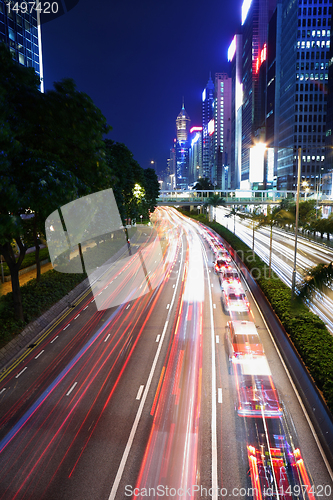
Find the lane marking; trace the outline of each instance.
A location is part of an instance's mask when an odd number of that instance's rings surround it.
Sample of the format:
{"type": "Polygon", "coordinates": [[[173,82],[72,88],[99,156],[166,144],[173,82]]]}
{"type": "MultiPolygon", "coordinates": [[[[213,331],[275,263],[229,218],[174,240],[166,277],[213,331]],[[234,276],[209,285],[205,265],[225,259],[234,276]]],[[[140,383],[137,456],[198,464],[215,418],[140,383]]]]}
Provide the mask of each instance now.
{"type": "Polygon", "coordinates": [[[211,287],[213,287],[214,286],[212,282],[211,287]]]}
{"type": "Polygon", "coordinates": [[[78,318],[80,315],[80,313],[78,313],[74,318],[74,320],[78,318]]]}
{"type": "Polygon", "coordinates": [[[130,307],[130,303],[126,308],[126,310],[130,307]]]}
{"type": "Polygon", "coordinates": [[[64,329],[63,327],[63,331],[67,329],[70,325],[69,323],[64,329]]]}
{"type": "Polygon", "coordinates": [[[216,335],[216,343],[219,344],[219,335],[216,335]]]}
{"type": "Polygon", "coordinates": [[[158,343],[160,339],[161,335],[159,333],[156,338],[156,342],[158,343]]]}
{"type": "Polygon", "coordinates": [[[69,396],[77,384],[77,382],[75,382],[68,392],[67,391],[66,396],[69,396]]]}
{"type": "Polygon", "coordinates": [[[173,284],[173,288],[175,288],[175,284],[173,284]]]}
{"type": "Polygon", "coordinates": [[[88,308],[88,304],[87,306],[82,310],[86,310],[88,308]]]}
{"type": "Polygon", "coordinates": [[[218,388],[218,403],[222,403],[222,388],[218,388]]]}
{"type": "Polygon", "coordinates": [[[167,304],[166,309],[169,309],[170,305],[171,304],[167,304]]]}
{"type": "Polygon", "coordinates": [[[42,352],[41,350],[37,356],[35,356],[35,359],[39,359],[38,358],[44,351],[43,349],[42,352]]]}
{"type": "Polygon", "coordinates": [[[98,296],[102,294],[103,291],[101,291],[98,295],[98,296]]]}
{"type": "Polygon", "coordinates": [[[136,400],[140,400],[144,387],[144,385],[140,385],[136,398],[136,400]]]}
{"type": "Polygon", "coordinates": [[[109,338],[111,334],[109,333],[105,339],[104,342],[106,342],[109,338]]]}
{"type": "Polygon", "coordinates": [[[53,343],[58,337],[58,334],[57,336],[49,343],[53,343]]]}
{"type": "Polygon", "coordinates": [[[216,304],[213,304],[213,308],[216,309],[216,304]]]}
{"type": "MultiPolygon", "coordinates": [[[[143,410],[144,405],[148,394],[157,363],[162,346],[172,309],[176,294],[177,289],[174,284],[175,290],[172,299],[170,308],[167,315],[167,319],[164,326],[161,338],[155,356],[149,375],[142,399],[141,399],[139,407],[123,454],[111,491],[108,500],[114,500],[116,496],[117,492],[128,457],[143,410]]],[[[176,285],[178,286],[180,279],[180,274],[179,272],[176,285]]],[[[182,255],[182,261],[183,259],[183,252],[182,255]]],[[[183,248],[183,242],[182,245],[183,248]]]]}
{"type": "Polygon", "coordinates": [[[28,368],[26,367],[22,370],[20,370],[22,371],[18,373],[15,378],[17,378],[28,368]]]}
{"type": "Polygon", "coordinates": [[[7,389],[5,388],[4,388],[0,391],[0,395],[7,389]]]}

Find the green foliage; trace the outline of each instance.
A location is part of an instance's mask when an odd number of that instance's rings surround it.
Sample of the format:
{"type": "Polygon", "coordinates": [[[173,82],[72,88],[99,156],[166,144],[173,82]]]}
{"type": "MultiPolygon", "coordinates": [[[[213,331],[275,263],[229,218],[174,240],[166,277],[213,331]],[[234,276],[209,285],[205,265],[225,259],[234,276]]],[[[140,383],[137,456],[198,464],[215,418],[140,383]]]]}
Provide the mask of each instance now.
{"type": "Polygon", "coordinates": [[[35,280],[31,280],[26,284],[21,287],[22,301],[25,312],[24,321],[15,320],[12,292],[0,297],[0,348],[13,338],[13,335],[18,333],[31,321],[37,318],[68,293],[77,285],[85,279],[86,274],[63,274],[52,270],[42,274],[39,284],[35,280]]]}
{"type": "MultiPolygon", "coordinates": [[[[252,251],[245,243],[223,226],[215,222],[208,223],[206,219],[201,221],[212,228],[226,240],[239,255],[243,257],[243,261],[252,273],[273,309],[279,318],[286,331],[301,357],[317,386],[322,393],[330,410],[333,411],[333,339],[322,320],[317,315],[313,314],[303,302],[291,303],[291,289],[280,280],[274,272],[268,280],[268,267],[257,255],[253,255],[252,251]]],[[[197,216],[193,216],[196,220],[200,220],[197,216]]]]}
{"type": "Polygon", "coordinates": [[[136,219],[138,223],[138,217],[142,214],[144,219],[148,219],[149,211],[152,213],[156,206],[156,199],[159,194],[159,185],[155,171],[150,168],[146,169],[142,169],[138,163],[134,160],[133,155],[124,144],[115,142],[109,139],[105,139],[105,145],[106,153],[105,158],[108,166],[113,175],[113,189],[118,208],[123,222],[127,219],[136,219]],[[135,187],[136,183],[141,188],[142,196],[139,196],[135,187]]]}

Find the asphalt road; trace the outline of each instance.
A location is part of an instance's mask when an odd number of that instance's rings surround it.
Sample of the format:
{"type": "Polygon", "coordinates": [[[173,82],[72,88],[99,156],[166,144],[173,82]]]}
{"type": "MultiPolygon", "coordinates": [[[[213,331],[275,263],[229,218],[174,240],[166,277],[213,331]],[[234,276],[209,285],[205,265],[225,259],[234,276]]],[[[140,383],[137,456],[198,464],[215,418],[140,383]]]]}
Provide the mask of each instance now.
{"type": "Polygon", "coordinates": [[[294,449],[300,449],[311,484],[317,486],[317,498],[333,498],[332,476],[321,453],[300,402],[254,300],[243,283],[250,306],[249,313],[225,313],[221,303],[221,291],[218,277],[213,271],[212,241],[204,230],[172,209],[159,208],[157,212],[156,233],[138,240],[131,254],[103,271],[103,277],[93,285],[93,293],[88,293],[58,321],[57,325],[6,370],[0,379],[0,499],[69,500],[106,500],[130,498],[251,498],[245,491],[252,485],[249,470],[248,446],[254,419],[246,420],[237,414],[237,378],[230,368],[225,345],[226,323],[232,319],[255,321],[288,426],[288,438],[294,449]]]}

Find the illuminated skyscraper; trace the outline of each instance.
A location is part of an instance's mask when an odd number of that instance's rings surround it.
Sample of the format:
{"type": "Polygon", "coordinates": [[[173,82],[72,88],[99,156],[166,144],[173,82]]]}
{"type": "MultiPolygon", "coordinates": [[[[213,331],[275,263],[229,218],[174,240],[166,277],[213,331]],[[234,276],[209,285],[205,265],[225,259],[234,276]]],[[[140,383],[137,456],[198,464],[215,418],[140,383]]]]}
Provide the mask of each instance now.
{"type": "Polygon", "coordinates": [[[328,67],[330,59],[330,41],[332,0],[324,0],[309,2],[305,0],[300,0],[296,3],[282,0],[281,52],[281,65],[279,129],[279,152],[277,170],[277,184],[280,189],[295,189],[297,181],[297,151],[300,146],[302,150],[302,169],[301,174],[303,181],[307,181],[310,190],[316,190],[325,167],[326,150],[325,145],[327,102],[328,67]]]}
{"type": "Polygon", "coordinates": [[[203,174],[203,178],[207,177],[211,180],[214,176],[214,136],[213,138],[214,130],[214,83],[210,74],[208,82],[202,93],[202,118],[203,136],[202,140],[203,174]]]}
{"type": "Polygon", "coordinates": [[[228,175],[231,152],[231,78],[225,73],[215,73],[215,90],[214,113],[214,177],[212,178],[213,184],[222,189],[227,189],[229,185],[228,175]]]}
{"type": "Polygon", "coordinates": [[[41,91],[43,91],[43,71],[41,41],[41,34],[39,18],[39,14],[35,9],[31,9],[28,2],[27,12],[21,7],[21,3],[7,2],[0,0],[0,43],[4,42],[9,48],[15,61],[25,66],[34,68],[41,80],[41,91]]]}
{"type": "Polygon", "coordinates": [[[176,149],[176,187],[182,189],[188,189],[188,156],[189,150],[188,137],[190,125],[191,121],[185,109],[183,101],[181,110],[176,120],[176,132],[177,136],[176,149]]]}

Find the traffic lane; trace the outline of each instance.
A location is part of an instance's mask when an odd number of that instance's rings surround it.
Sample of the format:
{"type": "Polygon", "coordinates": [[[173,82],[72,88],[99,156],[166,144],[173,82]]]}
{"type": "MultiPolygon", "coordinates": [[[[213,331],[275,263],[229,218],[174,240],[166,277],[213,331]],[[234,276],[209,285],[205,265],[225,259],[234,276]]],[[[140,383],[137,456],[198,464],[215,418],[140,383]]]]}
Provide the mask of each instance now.
{"type": "Polygon", "coordinates": [[[213,300],[216,359],[216,383],[217,391],[216,395],[217,407],[217,433],[218,455],[218,484],[220,488],[225,488],[230,494],[235,487],[239,489],[244,486],[244,478],[246,478],[247,469],[242,456],[242,447],[244,436],[239,427],[239,423],[236,418],[234,388],[230,381],[228,360],[225,348],[225,335],[227,322],[232,318],[224,310],[221,298],[221,291],[218,276],[213,271],[213,267],[211,263],[212,288],[213,300]]]}
{"type": "MultiPolygon", "coordinates": [[[[1,407],[0,412],[0,426],[8,420],[8,416],[13,414],[19,409],[24,412],[28,405],[33,403],[33,397],[37,397],[58,373],[62,366],[70,360],[81,348],[94,332],[97,325],[103,322],[106,311],[96,311],[95,300],[91,295],[86,293],[84,297],[79,300],[76,307],[66,312],[61,320],[49,330],[29,349],[3,373],[0,388],[1,407]]],[[[122,272],[130,265],[122,260],[122,269],[115,269],[113,265],[106,271],[104,279],[104,286],[98,294],[103,296],[99,299],[101,307],[108,308],[113,300],[114,293],[119,296],[120,291],[124,288],[130,290],[137,287],[141,294],[142,286],[150,285],[153,289],[163,277],[161,263],[158,267],[150,262],[157,259],[150,248],[143,248],[141,258],[133,257],[130,285],[122,272]],[[114,281],[118,284],[113,294],[108,285],[114,281]],[[149,274],[137,271],[140,267],[145,267],[149,274]],[[143,258],[145,266],[140,266],[143,258]]],[[[164,270],[167,271],[167,264],[164,264],[164,270]]]]}
{"type": "Polygon", "coordinates": [[[264,321],[249,290],[247,294],[254,317],[254,322],[258,331],[272,375],[273,381],[276,387],[281,400],[285,406],[287,414],[293,422],[295,429],[296,439],[299,443],[300,448],[307,467],[311,474],[315,485],[323,485],[327,484],[332,485],[332,480],[330,476],[310,427],[308,421],[290,380],[287,374],[286,369],[282,361],[267,329],[264,321]]]}
{"type": "MultiPolygon", "coordinates": [[[[49,402],[50,410],[57,405],[58,398],[55,398],[55,402],[49,402]]],[[[107,372],[104,379],[104,385],[107,381],[108,384],[111,377],[110,377],[107,372]]],[[[78,414],[76,418],[72,417],[72,423],[76,422],[76,426],[78,421],[80,421],[79,416],[78,414]]],[[[60,460],[62,451],[60,450],[66,448],[66,446],[59,448],[60,456],[58,457],[58,461],[60,460]]],[[[67,408],[63,410],[63,414],[64,416],[67,412],[67,416],[69,414],[69,410],[67,408]]],[[[52,435],[52,429],[51,431],[51,436],[50,434],[51,441],[54,441],[55,435],[52,435]]],[[[95,413],[96,412],[92,411],[88,413],[90,413],[90,417],[93,418],[93,417],[95,413]]],[[[62,419],[61,415],[58,417],[59,423],[60,426],[60,422],[64,422],[62,419]]],[[[93,387],[90,388],[93,390],[92,394],[96,393],[97,389],[93,387]]],[[[101,399],[102,395],[99,395],[98,402],[99,406],[101,399]]],[[[72,454],[72,450],[75,450],[76,445],[70,447],[72,454]]],[[[91,419],[85,422],[85,426],[87,426],[91,419]]],[[[43,415],[40,416],[41,420],[42,422],[43,420],[43,415]]],[[[70,429],[66,434],[68,437],[68,432],[71,434],[70,429]]],[[[73,371],[74,378],[76,378],[76,375],[73,371]]],[[[37,473],[36,477],[36,481],[39,476],[37,473]]],[[[75,429],[71,433],[75,433],[76,429],[75,429]]],[[[47,412],[45,418],[47,418],[48,413],[47,412]]],[[[107,394],[108,391],[106,387],[106,389],[105,388],[107,394]]],[[[90,422],[89,429],[92,424],[90,422]]],[[[70,396],[71,395],[66,393],[66,395],[70,396]]],[[[99,365],[102,364],[100,360],[99,365]]],[[[73,395],[74,393],[74,389],[72,393],[73,395]]],[[[55,460],[55,463],[57,463],[57,460],[55,460]]],[[[42,471],[45,473],[46,475],[46,471],[42,471]]],[[[66,418],[68,421],[68,416],[66,418]]],[[[75,386],[75,390],[77,389],[75,386]]],[[[83,415],[85,412],[84,410],[83,415]]],[[[89,397],[88,400],[89,402],[89,397]]],[[[52,471],[52,466],[51,469],[52,471]]]]}
{"type": "Polygon", "coordinates": [[[165,369],[165,374],[154,418],[152,429],[137,483],[137,488],[156,488],[160,485],[185,490],[193,485],[197,474],[200,470],[200,462],[198,454],[198,429],[200,418],[202,359],[202,312],[204,280],[201,244],[197,233],[186,221],[183,225],[188,245],[185,264],[184,287],[177,321],[172,337],[170,353],[165,369]]]}
{"type": "MultiPolygon", "coordinates": [[[[267,343],[269,346],[269,354],[268,358],[270,365],[273,364],[273,381],[278,380],[278,387],[283,395],[282,400],[287,406],[288,417],[291,415],[295,416],[294,425],[296,425],[302,452],[309,470],[314,472],[313,477],[314,481],[320,481],[316,484],[331,484],[331,479],[327,471],[314,438],[309,435],[310,431],[308,423],[296,397],[285,371],[274,347],[272,347],[272,343],[265,328],[264,323],[252,299],[251,294],[247,291],[248,298],[251,306],[251,311],[248,318],[237,315],[236,319],[246,319],[254,322],[259,328],[260,337],[265,338],[264,348],[267,343]],[[289,410],[289,402],[293,402],[289,410]],[[316,448],[315,454],[311,451],[316,448]],[[321,482],[326,480],[326,483],[321,482]]],[[[237,394],[236,387],[230,376],[230,390],[235,395],[237,394]]],[[[243,430],[240,426],[242,419],[236,418],[238,431],[243,430]]],[[[244,289],[247,290],[246,283],[243,282],[244,289]]],[[[246,438],[244,432],[241,441],[246,438]]],[[[235,398],[235,407],[238,404],[235,398]]]]}

